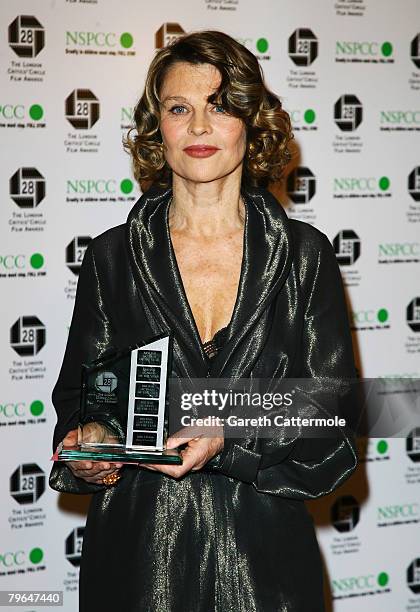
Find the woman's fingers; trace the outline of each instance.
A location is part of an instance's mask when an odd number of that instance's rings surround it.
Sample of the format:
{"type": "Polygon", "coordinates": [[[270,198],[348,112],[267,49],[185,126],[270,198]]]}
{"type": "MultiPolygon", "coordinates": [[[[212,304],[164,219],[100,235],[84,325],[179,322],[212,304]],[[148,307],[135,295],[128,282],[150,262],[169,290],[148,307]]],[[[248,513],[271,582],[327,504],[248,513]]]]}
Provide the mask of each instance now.
{"type": "Polygon", "coordinates": [[[63,440],[63,445],[68,446],[73,446],[77,444],[78,438],[78,429],[73,429],[75,430],[71,430],[68,432],[63,440]]]}
{"type": "Polygon", "coordinates": [[[151,470],[161,472],[165,474],[176,478],[180,478],[193,468],[193,466],[199,462],[201,458],[201,454],[200,449],[188,446],[187,448],[180,452],[183,461],[182,465],[158,464],[139,464],[139,467],[144,467],[151,470]]]}
{"type": "Polygon", "coordinates": [[[138,467],[143,467],[155,471],[159,471],[172,477],[179,478],[183,476],[190,471],[198,471],[216,454],[223,448],[224,438],[220,437],[213,437],[209,438],[203,437],[199,437],[190,439],[186,448],[180,452],[183,461],[182,465],[158,464],[146,464],[140,463],[138,467]]]}
{"type": "Polygon", "coordinates": [[[117,463],[85,461],[70,462],[67,463],[75,476],[84,479],[89,482],[97,482],[101,481],[103,477],[109,474],[117,472],[122,465],[121,463],[117,463]]]}
{"type": "Polygon", "coordinates": [[[109,474],[118,473],[119,470],[111,469],[109,470],[105,470],[96,474],[95,476],[91,477],[87,477],[83,478],[88,482],[91,482],[99,484],[103,484],[103,478],[109,474]]]}

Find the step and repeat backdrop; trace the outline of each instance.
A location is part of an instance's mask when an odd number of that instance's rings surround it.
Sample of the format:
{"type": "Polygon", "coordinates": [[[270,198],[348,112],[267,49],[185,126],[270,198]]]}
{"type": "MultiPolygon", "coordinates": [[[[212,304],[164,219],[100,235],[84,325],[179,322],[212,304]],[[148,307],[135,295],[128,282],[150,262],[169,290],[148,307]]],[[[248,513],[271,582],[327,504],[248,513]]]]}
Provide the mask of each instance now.
{"type": "MultiPolygon", "coordinates": [[[[400,378],[420,378],[420,10],[418,0],[406,0],[402,5],[390,0],[283,0],[198,0],[141,2],[137,0],[57,0],[50,2],[18,0],[1,5],[0,71],[1,205],[0,280],[3,312],[0,323],[0,345],[2,380],[0,401],[1,491],[0,589],[44,589],[64,591],[64,612],[77,610],[79,565],[89,496],[60,495],[48,487],[53,427],[57,418],[50,397],[62,361],[83,253],[92,237],[124,221],[141,192],[131,174],[129,157],[122,148],[122,138],[130,127],[133,108],[143,88],[147,68],[156,50],[186,31],[217,28],[236,38],[258,57],[270,88],[280,96],[294,126],[295,160],[286,182],[274,189],[290,217],[304,220],[325,232],[334,246],[346,289],[359,375],[389,381],[400,378]]],[[[360,465],[356,473],[333,494],[307,504],[314,517],[325,566],[326,599],[336,612],[420,611],[420,419],[405,436],[359,439],[360,465]]],[[[41,608],[28,601],[26,612],[41,608]]]]}

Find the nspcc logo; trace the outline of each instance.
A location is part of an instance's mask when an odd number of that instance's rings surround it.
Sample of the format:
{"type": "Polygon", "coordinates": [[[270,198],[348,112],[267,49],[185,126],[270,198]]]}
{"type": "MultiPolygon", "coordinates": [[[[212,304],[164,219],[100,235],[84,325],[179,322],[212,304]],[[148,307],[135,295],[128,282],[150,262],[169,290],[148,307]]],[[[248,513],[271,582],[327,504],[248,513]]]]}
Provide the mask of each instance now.
{"type": "Polygon", "coordinates": [[[376,197],[389,190],[391,183],[389,178],[385,176],[379,178],[370,176],[344,176],[340,177],[334,177],[333,182],[333,190],[335,198],[344,197],[359,198],[376,197]]]}
{"type": "Polygon", "coordinates": [[[22,316],[14,323],[10,330],[10,342],[11,346],[19,356],[34,356],[42,349],[45,344],[46,338],[46,329],[43,323],[35,316],[22,316]]]}
{"type": "Polygon", "coordinates": [[[378,329],[389,329],[391,324],[388,323],[389,315],[388,310],[385,308],[372,309],[363,309],[355,311],[351,311],[350,316],[352,323],[351,329],[359,331],[378,329]]]}
{"type": "Polygon", "coordinates": [[[339,599],[352,598],[360,596],[366,597],[375,595],[381,593],[386,593],[391,591],[389,586],[390,578],[388,572],[380,571],[382,572],[357,575],[351,575],[343,577],[335,578],[331,582],[333,590],[333,599],[339,599]]]}
{"type": "Polygon", "coordinates": [[[118,36],[115,32],[103,32],[81,31],[66,31],[66,45],[73,45],[83,47],[116,48],[119,45],[126,49],[132,47],[134,41],[132,36],[129,32],[125,32],[118,36]]]}
{"type": "MultiPolygon", "coordinates": [[[[27,424],[23,419],[29,418],[32,422],[36,422],[32,417],[41,417],[45,409],[43,402],[39,400],[34,400],[29,405],[23,401],[0,401],[0,422],[11,421],[17,424],[19,423],[27,424]],[[16,420],[18,416],[19,421],[16,420]]],[[[41,421],[45,422],[45,418],[43,416],[41,421]]],[[[10,427],[9,423],[8,427],[10,427]]]]}
{"type": "Polygon", "coordinates": [[[407,242],[405,243],[399,242],[393,243],[378,243],[378,263],[420,263],[420,242],[407,242]]]}
{"type": "Polygon", "coordinates": [[[3,124],[1,122],[0,127],[21,128],[26,128],[45,127],[45,123],[38,123],[44,116],[44,110],[42,106],[38,104],[32,104],[28,107],[23,104],[8,103],[6,100],[6,103],[2,102],[0,104],[0,118],[9,123],[3,124]]]}
{"type": "Polygon", "coordinates": [[[420,202],[420,165],[412,170],[408,177],[408,191],[411,196],[416,202],[420,202]]]}
{"type": "Polygon", "coordinates": [[[318,54],[318,39],[310,29],[304,28],[300,28],[295,30],[289,38],[288,45],[288,51],[290,59],[298,66],[309,66],[316,58],[318,54]]]}
{"type": "Polygon", "coordinates": [[[406,321],[411,330],[415,332],[420,332],[420,297],[415,297],[408,305],[406,311],[406,321]]]}
{"type": "Polygon", "coordinates": [[[292,110],[290,109],[286,109],[290,117],[293,128],[293,130],[317,130],[316,122],[317,116],[316,111],[310,107],[306,109],[296,109],[292,110]]]}
{"type": "Polygon", "coordinates": [[[336,54],[336,61],[372,63],[390,63],[394,61],[392,57],[393,49],[392,43],[388,41],[380,42],[368,40],[361,40],[357,41],[353,40],[341,40],[336,42],[335,52],[336,54]]]}
{"type": "Polygon", "coordinates": [[[416,109],[398,109],[394,110],[381,110],[379,115],[380,119],[381,129],[383,131],[389,131],[396,130],[401,131],[405,129],[412,131],[413,127],[417,129],[420,124],[420,110],[416,109]]]}
{"type": "Polygon", "coordinates": [[[362,104],[356,96],[352,94],[345,94],[337,100],[334,106],[334,120],[338,127],[343,131],[353,131],[361,124],[363,117],[363,109],[362,104]]]}
{"type": "Polygon", "coordinates": [[[295,169],[289,174],[287,181],[287,189],[290,199],[296,204],[304,204],[310,201],[315,194],[316,186],[316,181],[315,177],[309,168],[301,166],[295,169]]]}
{"type": "Polygon", "coordinates": [[[11,48],[19,57],[32,58],[36,56],[43,49],[45,42],[45,33],[42,25],[34,16],[22,15],[17,17],[9,26],[8,31],[8,41],[11,48]]]}
{"type": "Polygon", "coordinates": [[[73,530],[66,539],[65,544],[65,555],[67,559],[73,566],[78,567],[80,566],[81,557],[84,531],[85,527],[78,527],[73,530]]]}
{"type": "Polygon", "coordinates": [[[20,504],[30,504],[37,501],[45,491],[45,474],[43,471],[37,464],[33,463],[34,464],[22,464],[14,471],[10,478],[10,495],[20,504]]]}
{"type": "Polygon", "coordinates": [[[410,47],[410,52],[411,58],[413,62],[418,69],[420,69],[420,34],[417,34],[413,39],[411,42],[410,47]]]}
{"type": "Polygon", "coordinates": [[[160,49],[166,46],[174,40],[184,34],[185,32],[181,26],[177,23],[170,22],[168,23],[164,23],[155,34],[155,48],[160,49]]]}
{"type": "Polygon", "coordinates": [[[268,39],[263,37],[259,37],[255,39],[251,37],[237,37],[236,40],[241,44],[249,49],[253,52],[257,54],[259,59],[270,59],[270,56],[266,54],[269,48],[269,43],[268,39]]]}
{"type": "Polygon", "coordinates": [[[410,502],[402,502],[378,506],[377,509],[377,526],[380,527],[395,526],[407,523],[419,523],[419,503],[412,501],[410,502]]]}
{"type": "Polygon", "coordinates": [[[0,575],[5,575],[6,570],[8,575],[21,574],[24,572],[33,571],[32,565],[37,565],[37,570],[45,570],[46,566],[38,566],[44,558],[44,552],[40,547],[35,547],[30,550],[0,550],[0,575]]]}
{"type": "Polygon", "coordinates": [[[89,129],[98,121],[100,113],[100,105],[98,100],[91,90],[87,89],[75,89],[67,98],[65,104],[65,116],[72,126],[76,129],[89,129]]]}
{"type": "Polygon", "coordinates": [[[45,179],[41,173],[34,167],[24,167],[17,170],[10,179],[9,184],[9,190],[11,199],[21,208],[35,208],[44,199],[46,190],[45,183],[45,179]]]}
{"type": "Polygon", "coordinates": [[[86,249],[88,245],[92,239],[90,236],[80,236],[75,238],[66,246],[66,264],[69,269],[77,276],[79,275],[80,269],[86,249]]]}
{"type": "Polygon", "coordinates": [[[335,252],[339,265],[345,266],[354,264],[359,257],[361,252],[361,242],[358,236],[354,231],[349,229],[350,230],[342,230],[334,237],[333,244],[335,252]]]}

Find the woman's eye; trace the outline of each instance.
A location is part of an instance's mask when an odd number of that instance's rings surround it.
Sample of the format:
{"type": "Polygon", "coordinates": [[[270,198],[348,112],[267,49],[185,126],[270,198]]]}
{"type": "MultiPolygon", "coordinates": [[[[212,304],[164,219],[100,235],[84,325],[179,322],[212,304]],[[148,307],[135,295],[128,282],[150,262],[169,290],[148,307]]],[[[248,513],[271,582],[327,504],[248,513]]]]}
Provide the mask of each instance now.
{"type": "MultiPolygon", "coordinates": [[[[182,114],[186,114],[183,111],[189,112],[188,111],[185,106],[181,105],[175,105],[169,109],[169,112],[176,115],[182,114]]],[[[214,105],[213,107],[217,112],[217,114],[225,114],[226,112],[223,106],[221,105],[214,105]]]]}
{"type": "Polygon", "coordinates": [[[181,105],[175,105],[177,106],[173,106],[170,110],[171,113],[176,114],[182,114],[184,113],[175,112],[175,109],[185,109],[185,107],[181,105]]]}

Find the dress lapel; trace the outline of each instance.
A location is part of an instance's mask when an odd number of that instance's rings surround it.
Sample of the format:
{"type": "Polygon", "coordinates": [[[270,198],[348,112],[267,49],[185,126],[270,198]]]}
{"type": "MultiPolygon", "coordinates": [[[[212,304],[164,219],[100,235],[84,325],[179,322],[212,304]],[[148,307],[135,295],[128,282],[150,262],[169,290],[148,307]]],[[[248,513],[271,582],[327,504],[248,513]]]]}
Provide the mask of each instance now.
{"type": "Polygon", "coordinates": [[[181,376],[188,377],[246,377],[264,345],[269,329],[269,307],[272,301],[285,282],[292,262],[292,244],[287,215],[272,194],[263,188],[243,189],[241,193],[245,203],[244,251],[237,297],[231,320],[227,328],[223,345],[209,367],[181,278],[170,236],[168,216],[172,189],[152,188],[143,194],[129,213],[126,226],[126,235],[130,261],[139,294],[154,333],[172,332],[174,337],[174,366],[181,376]]]}
{"type": "Polygon", "coordinates": [[[270,306],[287,279],[292,263],[292,241],[288,218],[280,204],[268,190],[261,188],[242,190],[247,212],[244,237],[244,251],[240,284],[236,303],[232,318],[227,330],[226,340],[211,364],[209,376],[216,377],[235,378],[248,377],[265,344],[270,329],[271,311],[270,306]]]}

